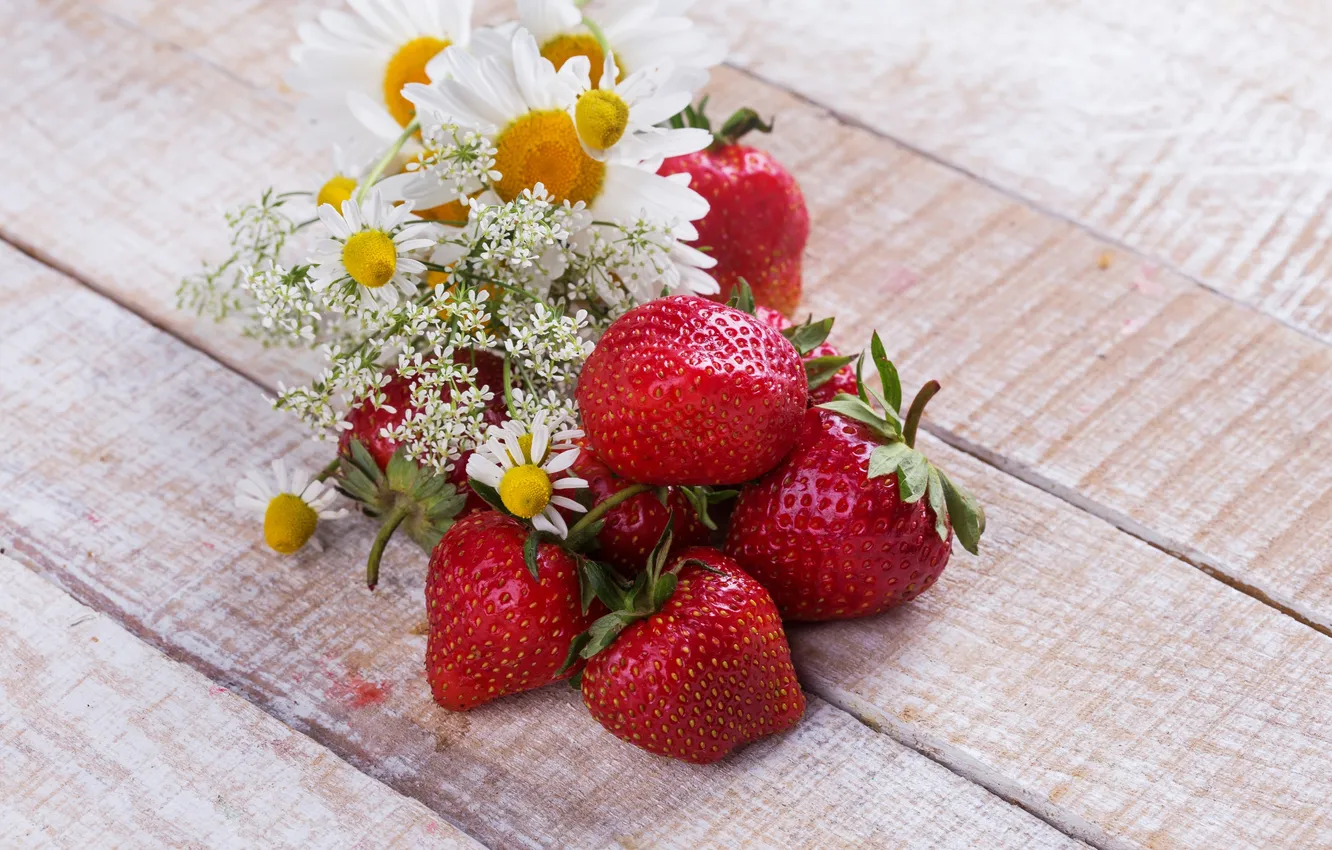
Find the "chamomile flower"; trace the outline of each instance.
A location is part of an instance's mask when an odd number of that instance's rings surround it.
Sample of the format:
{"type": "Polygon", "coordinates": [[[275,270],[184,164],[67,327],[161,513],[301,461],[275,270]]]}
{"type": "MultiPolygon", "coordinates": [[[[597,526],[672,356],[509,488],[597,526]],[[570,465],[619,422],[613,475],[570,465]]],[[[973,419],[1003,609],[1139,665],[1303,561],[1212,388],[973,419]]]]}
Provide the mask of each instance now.
{"type": "Polygon", "coordinates": [[[573,0],[518,0],[519,24],[533,34],[544,57],[560,68],[572,57],[585,56],[593,69],[600,69],[607,58],[597,37],[584,22],[584,15],[600,28],[620,73],[631,74],[640,70],[668,64],[673,72],[663,81],[663,91],[694,92],[707,83],[709,69],[724,60],[726,49],[721,41],[700,30],[683,14],[692,3],[687,0],[611,0],[582,7],[573,0]]]}
{"type": "Polygon", "coordinates": [[[288,470],[285,461],[275,460],[271,466],[271,475],[266,475],[255,469],[237,484],[235,502],[238,507],[255,512],[263,518],[265,542],[274,550],[283,554],[291,554],[301,549],[310,541],[320,520],[332,520],[347,515],[346,509],[328,510],[337,495],[336,491],[321,482],[312,480],[303,469],[288,470]]]}
{"type": "Polygon", "coordinates": [[[492,53],[492,39],[478,40],[472,52],[450,47],[437,61],[446,77],[431,85],[409,84],[404,92],[421,113],[422,121],[472,130],[488,139],[495,151],[493,169],[499,176],[491,187],[505,203],[542,184],[555,202],[583,203],[595,219],[629,221],[644,217],[659,221],[693,221],[705,216],[709,207],[707,201],[685,185],[609,155],[604,162],[587,155],[571,114],[588,74],[588,59],[576,56],[559,71],[540,55],[534,38],[520,28],[504,43],[504,53],[492,53]]]}
{"type": "Polygon", "coordinates": [[[466,471],[469,477],[496,490],[504,507],[515,516],[529,520],[536,529],[567,537],[569,528],[557,508],[583,513],[587,509],[572,498],[559,494],[587,488],[588,482],[580,478],[559,474],[566,472],[577,459],[580,449],[567,442],[554,442],[549,428],[538,420],[527,430],[515,428],[492,429],[490,440],[478,447],[468,460],[466,471]]]}
{"type": "Polygon", "coordinates": [[[470,40],[473,0],[347,0],[354,14],[331,10],[321,12],[317,23],[303,24],[299,31],[301,43],[291,51],[295,66],[287,78],[292,87],[308,95],[301,110],[324,142],[331,138],[348,145],[358,153],[371,155],[386,142],[395,139],[414,117],[415,107],[401,96],[405,84],[429,80],[426,67],[432,58],[451,45],[466,47],[470,40]]]}
{"type": "Polygon", "coordinates": [[[316,243],[312,259],[316,265],[312,275],[312,289],[321,291],[340,283],[353,282],[358,290],[362,309],[371,309],[377,299],[390,308],[398,303],[399,294],[409,297],[417,292],[416,277],[426,270],[425,264],[406,255],[411,251],[436,245],[436,239],[429,237],[434,225],[424,224],[402,225],[411,214],[408,205],[393,206],[373,189],[362,204],[353,198],[343,202],[341,214],[330,205],[321,206],[317,214],[332,236],[316,243]]]}
{"type": "Polygon", "coordinates": [[[678,156],[701,150],[713,142],[713,134],[700,128],[668,129],[657,126],[683,110],[690,104],[690,91],[664,92],[663,87],[672,73],[673,65],[669,62],[638,70],[622,80],[614,56],[606,57],[596,86],[586,75],[579,77],[583,89],[571,111],[580,140],[586,153],[594,159],[604,161],[615,151],[619,158],[644,164],[645,169],[656,172],[665,157],[678,156]]]}

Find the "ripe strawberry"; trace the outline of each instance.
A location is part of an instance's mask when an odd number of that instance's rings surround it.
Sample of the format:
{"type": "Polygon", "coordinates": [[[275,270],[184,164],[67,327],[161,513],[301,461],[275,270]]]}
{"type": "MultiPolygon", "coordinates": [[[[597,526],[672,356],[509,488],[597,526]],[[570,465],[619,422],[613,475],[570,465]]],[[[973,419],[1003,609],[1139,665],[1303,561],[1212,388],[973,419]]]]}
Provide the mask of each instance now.
{"type": "Polygon", "coordinates": [[[984,514],[973,498],[913,448],[921,412],[939,386],[933,381],[921,390],[902,424],[896,416],[902,394],[895,370],[883,355],[877,333],[870,348],[886,389],[882,396],[867,390],[863,398],[846,395],[807,411],[796,448],[779,466],[743,490],[732,518],[724,550],[768,589],[787,620],[828,620],[873,615],[917,596],[933,584],[948,562],[954,530],[965,549],[974,553],[984,528],[984,514]],[[872,396],[884,410],[882,416],[867,402],[872,396]]]}
{"type": "Polygon", "coordinates": [[[586,362],[580,376],[577,398],[588,438],[601,460],[621,476],[652,485],[724,485],[745,482],[772,468],[792,447],[807,399],[806,376],[796,349],[779,332],[743,311],[694,296],[674,296],[641,304],[612,323],[586,362]]]}
{"type": "MultiPolygon", "coordinates": [[[[667,488],[665,505],[657,493],[649,491],[633,496],[610,510],[601,518],[604,524],[597,536],[599,547],[595,554],[596,558],[629,573],[641,570],[656,543],[661,537],[669,522],[673,522],[673,529],[677,548],[707,542],[710,532],[682,489],[667,488]]],[[[631,481],[615,475],[613,471],[596,457],[594,450],[585,446],[571,469],[574,474],[587,481],[595,505],[633,485],[631,481]]]]}
{"type": "MultiPolygon", "coordinates": [[[[385,402],[379,408],[365,402],[349,411],[345,421],[352,427],[340,433],[339,450],[343,456],[350,456],[349,443],[354,439],[359,440],[382,471],[387,469],[389,460],[398,448],[398,443],[382,435],[382,429],[396,427],[413,408],[410,402],[412,387],[411,381],[395,377],[384,389],[385,402]]],[[[459,351],[454,356],[454,361],[477,369],[477,385],[490,387],[495,396],[483,417],[488,424],[499,425],[507,418],[503,402],[503,360],[485,351],[459,351]]],[[[463,513],[486,509],[486,504],[468,486],[466,472],[467,452],[461,456],[448,476],[448,481],[467,497],[463,513]]]]}
{"type": "Polygon", "coordinates": [[[851,358],[843,357],[837,349],[826,341],[827,333],[831,331],[832,320],[798,326],[774,309],[758,305],[755,311],[756,317],[783,333],[801,351],[809,381],[810,404],[820,404],[830,401],[840,393],[855,394],[857,390],[855,372],[846,364],[851,358]]]}
{"type": "Polygon", "coordinates": [[[524,548],[532,532],[515,519],[487,509],[461,518],[450,528],[432,554],[426,585],[428,623],[427,677],[437,703],[451,710],[463,711],[512,693],[536,688],[568,675],[560,668],[569,651],[571,641],[595,619],[595,612],[585,614],[581,601],[579,566],[576,557],[553,543],[540,543],[530,568],[524,548]]]}
{"type": "MultiPolygon", "coordinates": [[[[691,176],[691,187],[709,201],[712,210],[697,225],[699,235],[696,244],[707,249],[718,265],[710,271],[722,288],[717,300],[728,301],[733,287],[743,278],[752,288],[757,302],[791,315],[801,299],[802,260],[809,232],[809,215],[796,179],[768,153],[737,143],[750,130],[770,131],[753,110],[741,110],[725,123],[711,148],[666,160],[658,172],[664,175],[687,173],[691,176]]],[[[688,109],[677,123],[712,130],[700,107],[688,109]]]]}
{"type": "Polygon", "coordinates": [[[778,612],[767,592],[730,558],[712,548],[692,547],[679,552],[669,571],[662,572],[671,543],[667,534],[654,551],[648,569],[629,592],[606,601],[613,610],[576,641],[569,658],[588,658],[581,680],[582,698],[592,714],[611,734],[650,752],[700,764],[714,762],[747,742],[791,728],[802,718],[805,707],[778,612]]]}

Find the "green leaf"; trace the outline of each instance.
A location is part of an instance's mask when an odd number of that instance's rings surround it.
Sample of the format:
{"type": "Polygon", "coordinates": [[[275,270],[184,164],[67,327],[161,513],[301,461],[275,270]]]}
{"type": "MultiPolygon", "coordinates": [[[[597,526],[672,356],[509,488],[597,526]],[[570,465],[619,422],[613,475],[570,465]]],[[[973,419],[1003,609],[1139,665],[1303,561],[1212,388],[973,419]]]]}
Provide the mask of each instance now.
{"type": "Polygon", "coordinates": [[[895,413],[900,412],[902,401],[902,389],[898,373],[894,365],[887,356],[882,342],[876,330],[872,335],[871,344],[871,355],[879,374],[883,390],[883,399],[886,403],[886,409],[895,413]]]}
{"type": "Polygon", "coordinates": [[[667,523],[659,539],[648,557],[646,575],[655,576],[660,575],[669,556],[673,538],[673,512],[668,512],[667,523]]]}
{"type": "Polygon", "coordinates": [[[358,439],[353,438],[350,442],[351,458],[344,458],[369,479],[377,484],[383,477],[382,473],[374,459],[358,439]]]}
{"type": "Polygon", "coordinates": [[[472,490],[476,493],[493,508],[507,515],[512,516],[512,514],[505,508],[499,495],[496,489],[482,482],[473,479],[469,479],[469,484],[472,490]]]}
{"type": "Polygon", "coordinates": [[[898,462],[898,474],[899,490],[903,501],[907,503],[915,503],[923,497],[928,484],[929,468],[928,462],[922,454],[913,450],[908,450],[898,462]]]}
{"type": "Polygon", "coordinates": [[[596,540],[597,536],[605,525],[605,519],[600,519],[581,529],[578,533],[570,535],[564,543],[565,548],[574,552],[586,552],[596,540]]]}
{"type": "Polygon", "coordinates": [[[757,130],[764,133],[771,133],[775,122],[764,122],[760,115],[754,109],[746,107],[738,110],[726,120],[717,135],[718,139],[724,144],[733,144],[750,132],[757,130]]]}
{"type": "Polygon", "coordinates": [[[846,356],[831,355],[822,357],[805,360],[804,365],[809,389],[816,389],[829,381],[846,365],[856,358],[852,356],[846,356]]]}
{"type": "Polygon", "coordinates": [[[555,675],[557,678],[561,676],[577,663],[583,651],[591,640],[591,636],[589,632],[585,631],[575,636],[571,642],[569,650],[563,663],[555,675]]]}
{"type": "Polygon", "coordinates": [[[610,613],[592,623],[587,632],[588,640],[579,653],[585,659],[590,658],[609,647],[627,624],[636,620],[637,618],[618,613],[610,613]]]}
{"type": "Polygon", "coordinates": [[[652,595],[652,607],[654,612],[659,611],[674,593],[678,583],[678,577],[674,573],[668,572],[659,576],[653,588],[652,595]]]}
{"type": "Polygon", "coordinates": [[[871,479],[882,477],[895,473],[903,456],[913,450],[901,442],[895,442],[877,447],[870,456],[867,477],[871,479]]]}
{"type": "Polygon", "coordinates": [[[757,311],[751,287],[742,276],[734,286],[727,302],[727,305],[752,315],[757,311]]]}
{"type": "Polygon", "coordinates": [[[936,515],[935,529],[941,540],[947,540],[949,527],[948,522],[949,514],[946,501],[945,489],[939,471],[930,463],[927,490],[929,505],[936,515]]]}
{"type": "Polygon", "coordinates": [[[830,410],[867,425],[887,439],[901,439],[900,429],[894,421],[888,420],[881,416],[863,400],[845,393],[840,393],[831,401],[817,406],[820,408],[830,410]]]}
{"type": "Polygon", "coordinates": [[[863,403],[869,404],[870,398],[863,377],[863,370],[866,358],[866,353],[862,351],[856,361],[855,376],[858,396],[863,403]]]}
{"type": "MultiPolygon", "coordinates": [[[[826,341],[834,325],[834,319],[830,317],[817,322],[809,321],[801,325],[792,326],[781,331],[782,335],[788,339],[802,356],[807,355],[826,341]]],[[[847,362],[855,358],[849,357],[847,362]]]]}
{"type": "Polygon", "coordinates": [[[399,447],[394,453],[387,464],[386,473],[390,489],[396,492],[409,493],[415,486],[419,469],[415,462],[406,459],[406,447],[399,447]]]}
{"type": "Polygon", "coordinates": [[[543,539],[543,533],[539,531],[532,531],[528,536],[524,545],[524,560],[527,568],[534,580],[539,580],[538,567],[539,551],[539,547],[543,539]]]}
{"type": "Polygon", "coordinates": [[[983,508],[968,491],[951,481],[942,470],[938,470],[944,489],[949,516],[954,533],[964,549],[974,555],[978,553],[978,543],[985,530],[986,521],[983,508]]]}
{"type": "Polygon", "coordinates": [[[688,566],[695,566],[713,574],[720,575],[723,573],[713,566],[698,558],[688,558],[681,561],[673,570],[677,574],[688,566]]]}
{"type": "Polygon", "coordinates": [[[571,688],[576,691],[581,691],[584,671],[581,669],[575,673],[568,681],[571,688]]]}
{"type": "Polygon", "coordinates": [[[585,558],[579,568],[580,589],[584,615],[590,608],[592,597],[598,599],[611,611],[619,611],[625,609],[627,605],[626,592],[617,581],[614,573],[606,565],[585,558]]]}

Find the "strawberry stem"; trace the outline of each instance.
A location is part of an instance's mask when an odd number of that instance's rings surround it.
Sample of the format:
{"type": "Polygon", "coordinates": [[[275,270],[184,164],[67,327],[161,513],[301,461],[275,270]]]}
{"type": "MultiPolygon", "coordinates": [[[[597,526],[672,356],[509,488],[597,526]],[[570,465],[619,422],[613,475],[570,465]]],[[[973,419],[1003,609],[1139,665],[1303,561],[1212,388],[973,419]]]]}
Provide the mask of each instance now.
{"type": "Polygon", "coordinates": [[[394,508],[381,526],[372,544],[367,561],[367,572],[366,577],[368,589],[372,591],[376,588],[378,582],[380,562],[387,543],[401,523],[405,520],[411,511],[411,504],[405,500],[394,508]]]}
{"type": "Polygon", "coordinates": [[[619,491],[596,505],[578,522],[570,528],[568,537],[573,537],[600,519],[613,508],[633,497],[642,493],[651,491],[653,486],[645,484],[634,484],[619,491]]]}
{"type": "Polygon", "coordinates": [[[941,388],[940,382],[933,380],[923,385],[912,402],[905,419],[903,431],[903,439],[908,447],[913,449],[919,424],[926,406],[933,397],[941,388]]]}

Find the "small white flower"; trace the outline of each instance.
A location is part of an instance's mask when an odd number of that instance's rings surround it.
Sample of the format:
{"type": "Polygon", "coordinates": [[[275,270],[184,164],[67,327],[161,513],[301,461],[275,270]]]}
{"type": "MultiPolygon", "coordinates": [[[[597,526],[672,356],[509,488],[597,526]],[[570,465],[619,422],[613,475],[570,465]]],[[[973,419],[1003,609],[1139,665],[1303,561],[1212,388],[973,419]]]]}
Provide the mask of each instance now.
{"type": "Polygon", "coordinates": [[[271,466],[271,476],[255,469],[237,484],[235,502],[238,507],[255,512],[263,518],[265,540],[272,549],[283,554],[291,554],[301,549],[311,539],[320,520],[332,520],[347,515],[346,509],[328,510],[337,496],[336,491],[321,482],[312,480],[303,469],[292,469],[289,476],[286,462],[276,459],[271,466]]]}
{"type": "Polygon", "coordinates": [[[434,231],[434,225],[424,224],[402,225],[412,213],[407,205],[393,206],[373,189],[362,204],[353,198],[343,202],[341,214],[328,204],[321,206],[317,214],[332,236],[318,242],[314,249],[313,290],[322,291],[332,285],[349,279],[359,285],[361,306],[369,310],[377,299],[390,308],[397,305],[400,294],[410,297],[418,291],[415,276],[426,272],[425,264],[406,255],[412,251],[436,245],[436,240],[427,235],[434,231]]]}
{"type": "Polygon", "coordinates": [[[466,470],[469,477],[496,490],[505,508],[516,516],[530,520],[536,529],[567,537],[569,529],[556,507],[583,513],[587,509],[573,499],[556,493],[588,488],[588,481],[570,476],[553,477],[567,471],[577,459],[580,449],[568,442],[574,432],[562,431],[558,436],[563,442],[553,442],[550,430],[543,422],[535,422],[529,431],[519,428],[494,428],[489,441],[479,446],[469,459],[466,470]]]}
{"type": "Polygon", "coordinates": [[[594,159],[604,161],[611,159],[633,162],[646,170],[656,172],[666,157],[679,156],[699,151],[713,143],[714,137],[709,131],[699,128],[674,129],[657,126],[683,110],[690,104],[690,92],[686,90],[665,91],[664,87],[674,70],[670,61],[638,70],[622,80],[614,55],[605,57],[603,67],[590,70],[593,75],[601,73],[596,85],[580,64],[575,67],[582,89],[570,112],[585,152],[594,159]]]}

